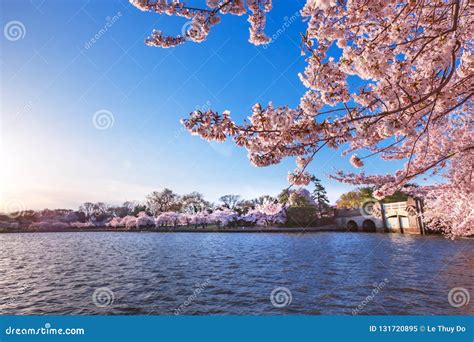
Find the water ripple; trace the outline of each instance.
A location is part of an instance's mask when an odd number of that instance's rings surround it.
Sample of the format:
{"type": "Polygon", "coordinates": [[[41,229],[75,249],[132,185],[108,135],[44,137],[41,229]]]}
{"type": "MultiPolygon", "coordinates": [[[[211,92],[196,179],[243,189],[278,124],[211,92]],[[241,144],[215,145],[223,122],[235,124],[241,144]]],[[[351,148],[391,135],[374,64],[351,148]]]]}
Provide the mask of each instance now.
{"type": "Polygon", "coordinates": [[[469,240],[452,241],[436,237],[417,237],[383,234],[359,234],[325,233],[299,235],[295,234],[143,233],[56,233],[0,234],[0,314],[114,315],[185,314],[263,314],[268,315],[295,314],[351,314],[355,308],[360,307],[358,314],[462,315],[474,314],[472,302],[462,309],[450,306],[447,299],[448,291],[454,287],[465,287],[474,298],[472,264],[474,260],[473,242],[469,240]],[[292,300],[289,305],[276,308],[270,301],[271,291],[282,286],[291,292],[292,300]],[[97,288],[105,288],[113,292],[113,302],[103,307],[95,306],[91,296],[97,288]]]}

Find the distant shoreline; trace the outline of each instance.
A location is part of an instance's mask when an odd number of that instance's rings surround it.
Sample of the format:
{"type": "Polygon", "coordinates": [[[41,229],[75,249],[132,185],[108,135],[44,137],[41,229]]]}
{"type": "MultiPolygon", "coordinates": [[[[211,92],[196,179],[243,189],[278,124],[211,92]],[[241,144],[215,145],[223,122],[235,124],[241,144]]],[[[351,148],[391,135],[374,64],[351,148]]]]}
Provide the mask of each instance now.
{"type": "Polygon", "coordinates": [[[85,228],[47,229],[38,230],[26,228],[22,229],[18,228],[14,229],[0,228],[0,234],[19,233],[46,233],[69,232],[146,232],[169,233],[301,233],[324,232],[346,232],[347,229],[333,225],[325,225],[325,226],[301,228],[277,227],[247,227],[225,228],[191,228],[187,227],[181,228],[164,227],[152,228],[128,229],[124,227],[117,228],[107,227],[85,228]]]}

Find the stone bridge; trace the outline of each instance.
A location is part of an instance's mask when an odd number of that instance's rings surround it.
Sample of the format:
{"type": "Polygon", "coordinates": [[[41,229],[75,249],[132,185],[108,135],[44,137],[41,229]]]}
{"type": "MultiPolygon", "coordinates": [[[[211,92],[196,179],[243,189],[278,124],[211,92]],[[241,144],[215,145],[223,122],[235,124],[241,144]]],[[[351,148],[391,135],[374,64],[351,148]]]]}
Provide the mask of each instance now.
{"type": "Polygon", "coordinates": [[[335,214],[335,219],[336,223],[339,227],[343,227],[351,231],[380,232],[389,232],[411,234],[424,234],[424,228],[422,223],[417,214],[422,211],[422,205],[421,200],[409,197],[407,201],[392,203],[382,203],[374,201],[367,201],[362,204],[360,208],[354,209],[336,209],[335,214]],[[376,217],[373,210],[379,210],[380,212],[376,217]]]}

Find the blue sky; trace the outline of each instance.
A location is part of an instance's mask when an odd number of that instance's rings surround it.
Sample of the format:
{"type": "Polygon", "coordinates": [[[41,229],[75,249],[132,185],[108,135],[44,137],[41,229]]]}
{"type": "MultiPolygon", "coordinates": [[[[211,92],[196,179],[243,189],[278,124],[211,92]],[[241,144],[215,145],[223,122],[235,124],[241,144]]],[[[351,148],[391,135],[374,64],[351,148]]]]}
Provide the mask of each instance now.
{"type": "MultiPolygon", "coordinates": [[[[247,117],[254,102],[296,106],[305,89],[296,75],[304,70],[305,62],[299,51],[299,34],[306,29],[300,17],[286,28],[283,24],[303,6],[303,1],[276,2],[268,17],[267,34],[272,35],[285,28],[268,47],[256,47],[248,43],[248,24],[246,17],[224,16],[222,23],[214,28],[206,42],[199,44],[190,42],[173,49],[151,48],[142,43],[155,27],[169,34],[179,34],[186,19],[141,12],[126,1],[48,0],[6,0],[1,3],[1,24],[4,29],[11,21],[19,21],[24,27],[24,38],[10,41],[3,32],[1,44],[1,63],[2,201],[17,200],[32,208],[57,207],[74,208],[86,200],[119,203],[125,200],[142,200],[147,193],[167,187],[181,194],[195,190],[201,192],[210,200],[216,200],[221,194],[236,193],[249,199],[264,194],[275,195],[287,185],[287,172],[294,169],[294,161],[289,159],[276,166],[257,168],[250,165],[244,150],[227,143],[209,143],[185,132],[178,120],[197,108],[210,107],[219,111],[229,109],[237,119],[247,117]],[[113,115],[113,126],[100,131],[93,124],[94,114],[102,109],[113,115]],[[106,25],[108,19],[114,21],[104,34],[98,34],[106,25]],[[100,37],[95,42],[89,43],[97,33],[100,37]]],[[[341,157],[341,151],[326,149],[319,154],[308,170],[323,180],[332,202],[352,187],[328,180],[327,175],[337,168],[349,170],[348,157],[341,157]]],[[[391,172],[396,165],[372,159],[367,165],[372,172],[391,172]]]]}

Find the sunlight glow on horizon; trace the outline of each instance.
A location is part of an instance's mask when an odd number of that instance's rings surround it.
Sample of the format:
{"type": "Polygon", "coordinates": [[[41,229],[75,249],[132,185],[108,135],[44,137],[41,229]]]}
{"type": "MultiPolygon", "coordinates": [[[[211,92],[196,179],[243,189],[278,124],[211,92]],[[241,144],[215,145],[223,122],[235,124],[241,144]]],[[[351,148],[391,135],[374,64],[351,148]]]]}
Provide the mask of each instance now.
{"type": "MultiPolygon", "coordinates": [[[[2,85],[1,118],[2,167],[0,171],[0,210],[12,200],[21,201],[27,209],[62,208],[76,209],[84,201],[101,201],[116,205],[127,200],[144,201],[146,194],[167,187],[179,194],[200,191],[208,201],[216,201],[224,194],[240,194],[246,200],[267,194],[274,196],[288,186],[287,173],[294,169],[294,160],[286,159],[279,165],[258,169],[250,165],[245,151],[230,143],[209,143],[186,133],[179,121],[199,106],[206,106],[220,111],[228,109],[245,119],[255,102],[295,106],[305,89],[296,75],[304,69],[305,63],[295,42],[306,28],[305,23],[296,21],[266,49],[255,47],[248,43],[248,23],[240,18],[226,18],[226,24],[213,32],[209,40],[201,44],[189,43],[174,49],[153,49],[142,44],[150,27],[180,31],[183,21],[163,18],[140,12],[127,2],[89,2],[78,0],[59,6],[47,0],[40,4],[41,12],[29,1],[9,1],[2,3],[2,21],[19,20],[26,26],[25,38],[15,41],[2,40],[0,72],[2,85]],[[102,109],[113,114],[113,126],[103,130],[93,126],[93,115],[102,109]],[[97,42],[86,48],[85,44],[103,27],[106,19],[119,11],[123,14],[97,42]]],[[[340,157],[340,151],[323,150],[308,170],[322,180],[332,204],[341,194],[354,187],[331,180],[326,176],[335,169],[352,170],[347,157],[340,157]]],[[[284,16],[301,9],[298,3],[275,3],[267,28],[275,33],[281,26],[284,16]]],[[[390,172],[393,167],[377,163],[377,171],[390,172]]]]}

